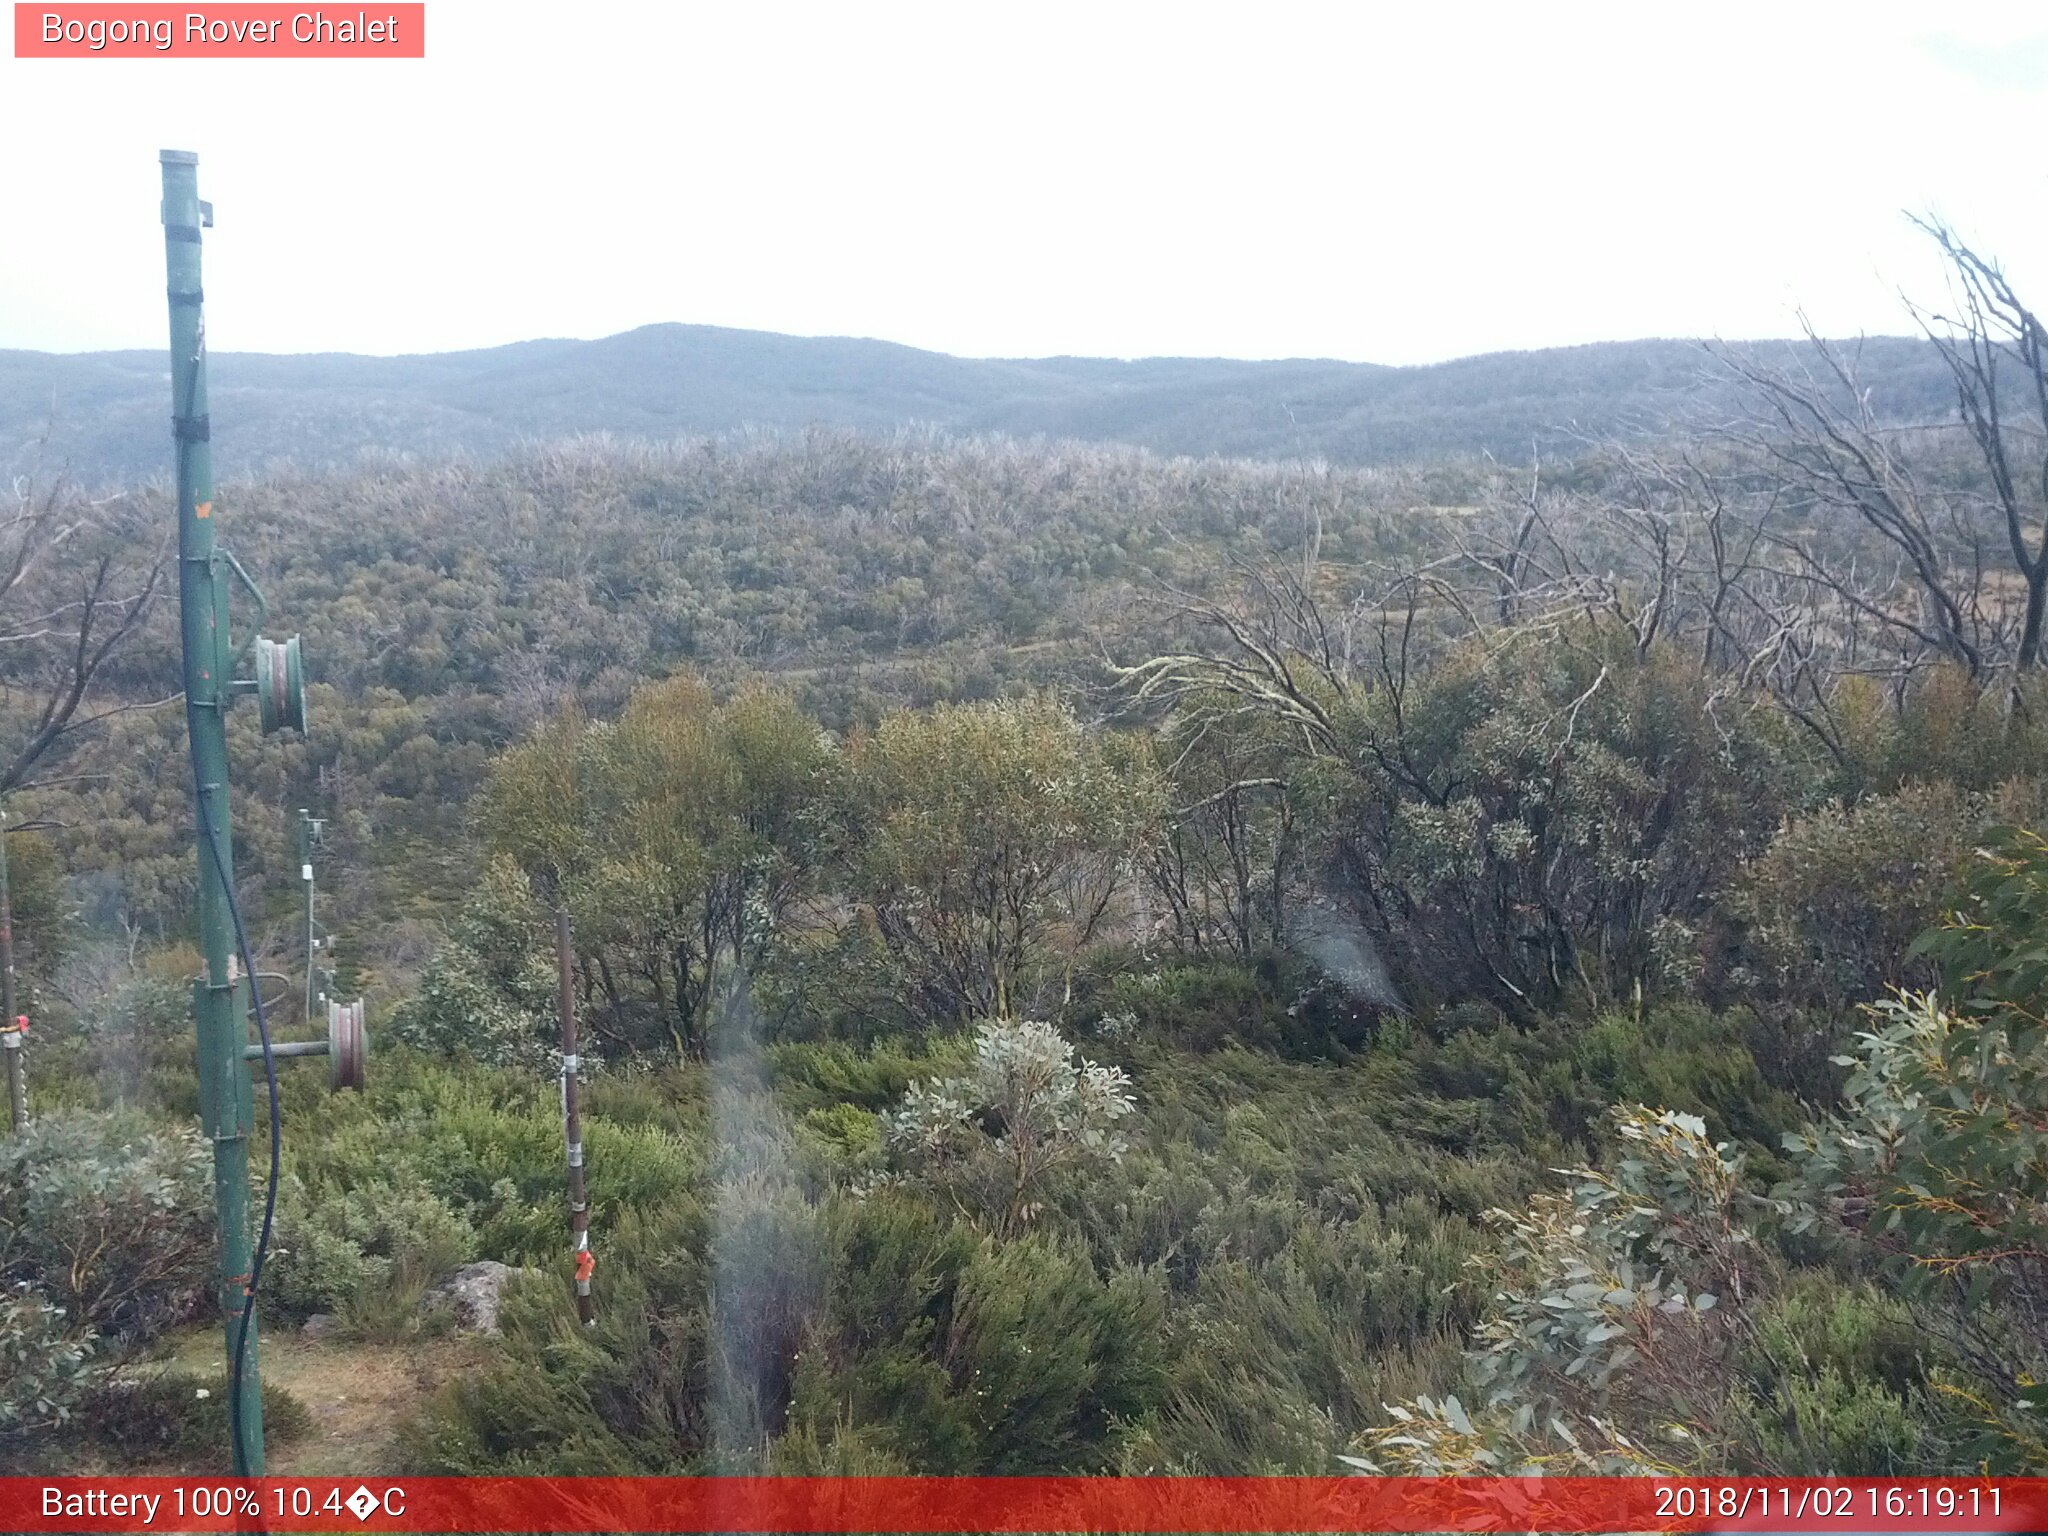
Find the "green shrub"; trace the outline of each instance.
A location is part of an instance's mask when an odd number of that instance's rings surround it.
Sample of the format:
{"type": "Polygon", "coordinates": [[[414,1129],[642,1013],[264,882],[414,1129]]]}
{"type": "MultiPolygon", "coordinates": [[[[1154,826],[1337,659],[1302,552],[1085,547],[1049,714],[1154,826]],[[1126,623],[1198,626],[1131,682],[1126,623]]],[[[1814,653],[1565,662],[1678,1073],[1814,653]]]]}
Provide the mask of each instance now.
{"type": "Polygon", "coordinates": [[[945,1192],[956,1207],[1000,1236],[1014,1236],[1042,1213],[1048,1182],[1075,1164],[1119,1160],[1127,1149],[1124,1121],[1135,1107],[1124,1070],[1075,1060],[1073,1047],[1049,1024],[1033,1021],[989,1021],[977,1027],[974,1058],[964,1074],[913,1083],[899,1108],[884,1120],[884,1138],[897,1167],[945,1192]]]}
{"type": "Polygon", "coordinates": [[[1796,1228],[1832,1235],[1846,1252],[1879,1259],[1902,1290],[1924,1308],[1930,1325],[1963,1344],[1979,1379],[1959,1385],[1954,1397],[1971,1404],[1975,1427],[1963,1453],[1999,1468],[2048,1466],[2048,1440],[2038,1410],[2048,1399],[2048,1336],[2037,1303],[2048,1242],[2048,1173],[2037,1152],[2037,1129],[2048,1106],[2048,1030],[2041,1008],[2048,991],[2048,839],[2033,831],[2005,831],[1986,841],[1955,911],[1920,942],[1942,976],[1942,993],[1900,994],[1869,1006],[1872,1026],[1859,1036],[1839,1114],[1786,1139],[1800,1172],[1783,1190],[1796,1228]]]}
{"type": "Polygon", "coordinates": [[[963,1275],[953,1301],[953,1329],[942,1355],[980,1447],[973,1470],[995,1475],[1102,1469],[1111,1451],[1116,1428],[1155,1405],[1161,1383],[1160,1300],[1157,1283],[1140,1272],[1121,1269],[1104,1282],[1081,1254],[1051,1242],[1029,1240],[981,1247],[963,1275]]]}
{"type": "Polygon", "coordinates": [[[55,1307],[28,1285],[19,1283],[0,1295],[0,1439],[66,1425],[86,1388],[91,1335],[66,1328],[63,1309],[55,1307]]]}
{"type": "Polygon", "coordinates": [[[191,994],[189,986],[148,972],[83,1001],[77,1010],[47,1004],[37,1017],[29,1041],[31,1107],[38,1115],[64,1109],[140,1108],[170,1118],[192,1119],[198,1116],[197,1080],[193,1067],[191,994]]]}
{"type": "MultiPolygon", "coordinates": [[[[366,1094],[330,1095],[317,1083],[297,1082],[287,1107],[286,1168],[310,1188],[350,1188],[372,1168],[385,1183],[422,1185],[476,1232],[470,1256],[524,1264],[558,1258],[564,1235],[564,1154],[558,1080],[519,1070],[464,1069],[408,1049],[383,1055],[366,1094]]],[[[624,1125],[596,1112],[585,1114],[584,1130],[593,1227],[604,1232],[629,1209],[662,1204],[701,1175],[702,1130],[686,1135],[669,1126],[702,1127],[701,1068],[693,1074],[664,1074],[647,1079],[599,1077],[591,1087],[591,1105],[619,1102],[633,1119],[624,1125]]]]}
{"type": "Polygon", "coordinates": [[[1958,1428],[1941,1392],[1930,1379],[1953,1365],[1946,1350],[1901,1298],[1835,1273],[1816,1271],[1789,1276],[1783,1288],[1757,1308],[1750,1344],[1739,1366],[1758,1384],[1754,1397],[1742,1410],[1761,1465],[1785,1469],[1824,1468],[1829,1475],[1936,1475],[1954,1466],[1958,1428]]]}
{"type": "Polygon", "coordinates": [[[418,990],[389,1019],[392,1039],[434,1053],[499,1066],[540,1064],[556,1036],[554,970],[543,915],[518,867],[502,856],[488,861],[446,945],[430,964],[418,990]]]}
{"type": "Polygon", "coordinates": [[[539,1287],[515,1287],[507,1297],[502,1360],[488,1372],[452,1385],[428,1411],[420,1437],[422,1471],[673,1473],[811,1467],[949,1472],[1089,1470],[1113,1466],[1122,1425],[1156,1404],[1161,1377],[1159,1286],[1134,1271],[1103,1279],[1073,1245],[1040,1238],[999,1247],[900,1191],[812,1206],[794,1191],[755,1178],[724,1186],[707,1206],[687,1195],[657,1215],[628,1217],[609,1237],[600,1271],[605,1297],[595,1329],[580,1329],[558,1295],[539,1287]]]}
{"type": "Polygon", "coordinates": [[[764,1038],[777,1042],[835,1040],[866,1044],[902,1024],[907,1016],[897,986],[898,972],[873,923],[855,918],[823,931],[783,933],[749,979],[764,1038]]]}
{"type": "Polygon", "coordinates": [[[834,1183],[848,1184],[881,1172],[884,1153],[882,1122],[876,1114],[852,1103],[812,1109],[794,1127],[798,1163],[817,1190],[834,1183]]]}
{"type": "Polygon", "coordinates": [[[1562,1035],[1569,1041],[1566,1051],[1537,1070],[1535,1080],[1572,1117],[1556,1125],[1561,1133],[1578,1135],[1593,1129],[1609,1104],[1647,1103],[1703,1117],[1767,1160],[1776,1156],[1783,1135],[1802,1121],[1803,1107],[1779,1085],[1766,1081],[1750,1045],[1756,1021],[1744,1011],[1718,1013],[1695,1003],[1667,1003],[1650,1008],[1640,1019],[1608,1014],[1585,1026],[1554,1025],[1548,1038],[1562,1035]]]}
{"type": "Polygon", "coordinates": [[[1267,1206],[1269,1233],[1244,1244],[1262,1255],[1245,1260],[1220,1253],[1204,1265],[1190,1301],[1170,1327],[1170,1398],[1149,1431],[1149,1452],[1161,1469],[1178,1463],[1207,1472],[1246,1475],[1313,1474],[1327,1471],[1349,1425],[1378,1414],[1383,1402],[1414,1394],[1428,1368],[1417,1362],[1448,1353],[1448,1339],[1476,1319],[1478,1299],[1467,1277],[1478,1234],[1465,1222],[1447,1221],[1422,1201],[1410,1199],[1383,1217],[1376,1210],[1350,1223],[1319,1218],[1297,1206],[1267,1206]]]}
{"type": "MultiPolygon", "coordinates": [[[[1731,1413],[1733,1427],[1756,1441],[1756,1458],[1741,1470],[1791,1476],[1818,1467],[1829,1476],[1939,1475],[1955,1471],[1956,1463],[1946,1455],[1927,1455],[1928,1429],[1915,1413],[1925,1405],[1910,1403],[1878,1382],[1848,1379],[1831,1364],[1808,1376],[1790,1376],[1779,1381],[1775,1400],[1760,1398],[1739,1400],[1731,1413]]],[[[1950,1442],[1933,1440],[1946,1451],[1950,1442]]]]}
{"type": "Polygon", "coordinates": [[[1160,1296],[1155,1282],[1132,1270],[1101,1280],[1082,1254],[1041,1237],[1000,1245],[939,1221],[918,1202],[886,1193],[829,1208],[828,1226],[833,1242],[819,1361],[799,1383],[792,1419],[828,1445],[843,1423],[871,1437],[867,1443],[920,1473],[1020,1473],[1101,1470],[1112,1464],[1118,1427],[1156,1404],[1163,1379],[1159,1348],[1160,1296]]]}
{"type": "Polygon", "coordinates": [[[1771,1256],[1742,1214],[1759,1202],[1745,1191],[1732,1146],[1713,1143],[1696,1117],[1629,1105],[1613,1112],[1619,1143],[1607,1166],[1568,1173],[1568,1189],[1539,1196],[1523,1210],[1488,1213],[1503,1239],[1485,1265],[1492,1302],[1467,1354],[1470,1411],[1455,1396],[1418,1398],[1362,1437],[1361,1467],[1423,1475],[1535,1472],[1551,1466],[1594,1472],[1649,1471],[1720,1466],[1744,1382],[1726,1367],[1743,1340],[1742,1302],[1763,1290],[1773,1271],[1771,1256]]]}
{"type": "Polygon", "coordinates": [[[1944,903],[1954,896],[1970,850],[1995,821],[2019,819],[2041,808],[2039,784],[2014,782],[1995,795],[1969,792],[1945,780],[1907,785],[1895,793],[1850,805],[1832,804],[1783,828],[1765,851],[1746,865],[1721,905],[1742,926],[1737,977],[1793,1002],[1839,1010],[1878,996],[1888,986],[1927,986],[1934,980],[1932,966],[1910,955],[1916,938],[1939,919],[1944,903]]]}
{"type": "Polygon", "coordinates": [[[815,1109],[849,1104],[875,1113],[894,1107],[915,1080],[958,1073],[972,1057],[972,1037],[964,1034],[907,1041],[900,1038],[879,1040],[863,1048],[845,1042],[769,1044],[761,1053],[764,1075],[784,1110],[799,1117],[815,1109]]]}
{"type": "Polygon", "coordinates": [[[281,1315],[301,1318],[314,1312],[331,1312],[361,1326],[379,1318],[384,1326],[365,1329],[376,1334],[415,1320],[419,1299],[432,1283],[476,1254],[477,1237],[472,1225],[416,1177],[401,1172],[394,1180],[362,1180],[347,1186],[324,1184],[312,1190],[297,1175],[288,1175],[280,1194],[276,1252],[266,1272],[265,1299],[281,1315]]]}
{"type": "Polygon", "coordinates": [[[1355,689],[1334,705],[1332,757],[1318,768],[1330,782],[1336,813],[1322,831],[1337,841],[1373,921],[1375,940],[1403,995],[1418,1007],[1482,999],[1525,1021],[1569,1007],[1612,1008],[1657,981],[1673,930],[1700,923],[1743,859],[1761,851],[1787,811],[1799,809],[1812,789],[1811,746],[1773,709],[1714,703],[1715,681],[1679,650],[1658,646],[1643,655],[1631,630],[1590,621],[1510,638],[1461,641],[1405,688],[1355,689]]]}
{"type": "Polygon", "coordinates": [[[215,1225],[208,1150],[195,1130],[157,1126],[135,1111],[68,1111],[37,1118],[22,1132],[0,1141],[0,1281],[34,1283],[78,1326],[131,1342],[145,1340],[203,1310],[210,1287],[215,1225]]]}
{"type": "Polygon", "coordinates": [[[839,837],[850,895],[866,906],[894,963],[898,991],[915,1016],[931,1024],[1044,1013],[1037,1005],[1062,995],[1136,852],[1165,810],[1165,787],[1148,750],[1132,735],[1084,727],[1063,702],[1043,696],[893,713],[849,744],[839,837]]]}
{"type": "Polygon", "coordinates": [[[1383,1030],[1389,1016],[1374,1005],[1359,1002],[1306,961],[1277,952],[1246,959],[1221,957],[1153,965],[1126,951],[1103,955],[1078,991],[1070,1017],[1126,1019],[1137,1037],[1183,1050],[1211,1053],[1232,1046],[1269,1051],[1292,1060],[1345,1059],[1367,1047],[1383,1030]]]}
{"type": "MultiPolygon", "coordinates": [[[[105,1378],[94,1386],[79,1411],[79,1427],[89,1441],[130,1461],[184,1465],[205,1464],[228,1444],[231,1432],[226,1377],[179,1371],[105,1378]]],[[[276,1450],[304,1437],[313,1428],[314,1418],[303,1402],[282,1387],[266,1381],[261,1391],[265,1450],[276,1450]]]]}
{"type": "Polygon", "coordinates": [[[583,1084],[582,1103],[585,1115],[621,1127],[649,1127],[700,1140],[707,1130],[710,1076],[704,1064],[609,1063],[603,1071],[587,1076],[583,1084]]]}

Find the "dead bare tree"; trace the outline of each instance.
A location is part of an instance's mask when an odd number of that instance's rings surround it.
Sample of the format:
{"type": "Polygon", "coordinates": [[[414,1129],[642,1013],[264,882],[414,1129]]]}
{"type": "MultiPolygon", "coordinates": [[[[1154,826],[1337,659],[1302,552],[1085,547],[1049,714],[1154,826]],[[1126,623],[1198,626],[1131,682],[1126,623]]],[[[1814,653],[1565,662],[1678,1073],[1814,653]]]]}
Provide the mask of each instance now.
{"type": "Polygon", "coordinates": [[[143,509],[132,495],[89,500],[62,476],[31,472],[15,478],[0,509],[0,734],[0,796],[43,781],[69,741],[112,715],[176,701],[175,682],[146,669],[113,685],[114,674],[132,658],[165,582],[166,542],[147,530],[143,509]]]}
{"type": "Polygon", "coordinates": [[[1749,388],[1753,411],[1723,430],[1777,472],[1788,491],[1814,510],[1846,512],[1893,551],[1911,581],[1914,600],[1875,605],[1844,574],[1848,544],[1840,527],[1823,524],[1807,541],[1783,536],[1776,542],[1812,580],[1825,584],[1872,623],[1896,630],[1912,646],[1938,653],[1980,680],[1998,662],[1985,645],[1981,586],[1945,531],[1950,524],[1949,491],[1929,485],[1921,467],[1902,451],[1900,435],[1880,420],[1868,389],[1860,382],[1854,354],[1821,337],[1802,316],[1812,362],[1797,358],[1781,368],[1735,348],[1718,349],[1722,361],[1749,388]]]}
{"type": "Polygon", "coordinates": [[[1950,273],[1950,299],[1939,308],[1904,301],[1950,372],[1958,408],[1952,421],[1906,424],[1885,419],[1858,374],[1856,351],[1823,339],[1804,318],[1805,354],[1775,365],[1743,349],[1715,348],[1715,355],[1745,388],[1752,408],[1723,434],[1776,475],[1787,493],[1813,512],[1801,529],[1780,525],[1770,537],[1780,567],[1822,590],[1847,627],[1842,639],[1893,653],[1892,669],[1915,670],[1933,657],[1955,664],[1986,689],[2039,665],[2048,606],[2048,334],[1996,263],[1980,255],[1940,220],[1914,219],[1944,253],[1950,273]],[[1846,523],[1825,518],[1831,510],[1849,514],[1846,523]]]}
{"type": "Polygon", "coordinates": [[[2044,614],[2048,609],[2048,335],[2038,317],[2020,300],[1998,264],[1980,255],[1937,218],[1915,218],[1913,222],[1939,244],[1951,272],[1951,302],[1938,311],[1907,304],[1948,366],[1956,391],[1960,416],[1982,459],[2013,564],[2025,582],[2026,600],[2015,647],[2015,664],[2025,670],[2040,660],[2044,614]]]}

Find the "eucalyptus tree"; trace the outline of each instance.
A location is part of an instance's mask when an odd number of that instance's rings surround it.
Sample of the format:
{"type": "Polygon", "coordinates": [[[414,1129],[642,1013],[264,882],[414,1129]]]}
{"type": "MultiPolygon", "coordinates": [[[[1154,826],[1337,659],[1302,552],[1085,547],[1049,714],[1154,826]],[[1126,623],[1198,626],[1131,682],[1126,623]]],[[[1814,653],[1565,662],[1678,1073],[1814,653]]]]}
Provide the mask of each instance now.
{"type": "Polygon", "coordinates": [[[896,713],[852,744],[842,837],[850,894],[870,912],[917,1011],[932,1021],[1014,1017],[1039,1000],[1056,1001],[1070,987],[1074,961],[1103,930],[1164,807],[1163,789],[1142,742],[1123,734],[1090,729],[1052,699],[1033,698],[896,713]]]}

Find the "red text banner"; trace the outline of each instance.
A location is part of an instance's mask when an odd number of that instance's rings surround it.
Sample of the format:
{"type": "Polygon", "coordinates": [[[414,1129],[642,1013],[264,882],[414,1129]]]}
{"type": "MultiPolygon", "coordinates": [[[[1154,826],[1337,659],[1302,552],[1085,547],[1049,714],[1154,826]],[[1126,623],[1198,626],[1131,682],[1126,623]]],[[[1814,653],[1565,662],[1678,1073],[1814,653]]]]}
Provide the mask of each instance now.
{"type": "Polygon", "coordinates": [[[367,1478],[363,1479],[35,1478],[0,1478],[0,1530],[23,1533],[276,1531],[617,1533],[1434,1532],[1972,1532],[2048,1530],[2048,1479],[1216,1478],[367,1478]]]}
{"type": "Polygon", "coordinates": [[[14,53],[17,58],[417,58],[425,57],[425,3],[406,3],[336,6],[229,3],[192,5],[21,3],[14,3],[14,53]]]}

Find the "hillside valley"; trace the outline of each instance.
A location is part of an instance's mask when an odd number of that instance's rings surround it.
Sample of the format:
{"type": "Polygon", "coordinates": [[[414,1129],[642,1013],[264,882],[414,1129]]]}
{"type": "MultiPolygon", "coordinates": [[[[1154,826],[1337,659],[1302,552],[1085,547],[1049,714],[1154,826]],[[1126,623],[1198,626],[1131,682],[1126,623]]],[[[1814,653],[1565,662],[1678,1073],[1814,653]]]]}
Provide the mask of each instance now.
{"type": "MultiPolygon", "coordinates": [[[[1491,355],[1404,369],[1321,360],[1254,362],[1213,359],[964,359],[882,342],[662,324],[590,341],[540,340],[476,351],[410,356],[214,354],[209,358],[217,472],[230,479],[289,462],[300,469],[348,468],[367,456],[498,456],[519,442],[599,432],[655,440],[758,429],[847,428],[874,433],[921,427],[953,433],[1122,443],[1169,455],[1321,459],[1363,466],[1486,454],[1512,464],[1569,447],[1575,434],[1641,433],[1726,412],[1733,398],[1728,376],[1696,342],[1655,339],[1491,355]]],[[[167,376],[157,351],[62,354],[0,350],[0,462],[21,462],[46,431],[51,457],[91,486],[140,478],[165,471],[167,376]]],[[[1863,345],[1863,371],[1886,421],[1923,421],[1952,413],[1950,378],[1932,347],[1918,340],[1876,338],[1863,345]]],[[[1785,343],[1755,343],[1759,355],[1784,356],[1785,343]]]]}
{"type": "MultiPolygon", "coordinates": [[[[368,1081],[335,1093],[318,1064],[279,1063],[276,1184],[275,1243],[258,1298],[273,1465],[399,1473],[1325,1473],[1340,1469],[1911,1473],[2048,1466],[2030,1414],[2048,1359],[2029,1255],[2048,1170],[2025,1149],[2041,1086],[1970,1042],[1996,1036],[2033,1061],[2048,918],[2048,709],[2033,558],[2014,566],[1999,490],[1931,347],[1873,342],[1862,395],[1815,384],[1817,352],[1696,384],[1707,351],[1646,342],[1397,370],[1324,363],[973,363],[875,345],[658,329],[439,358],[214,358],[215,527],[307,658],[305,730],[227,714],[236,903],[278,1038],[317,1036],[301,987],[367,1004],[368,1081]],[[565,920],[594,1264],[592,1323],[577,1318],[564,1200],[557,913],[565,920]],[[432,1298],[481,1268],[503,1299],[487,1341],[432,1298]],[[309,948],[299,809],[317,816],[317,953],[309,948]],[[1968,1117],[1928,1108],[1960,1080],[1968,1117]]],[[[55,378],[74,479],[19,477],[0,738],[14,754],[7,848],[21,1005],[34,1017],[25,1131],[0,1142],[0,1344],[28,1366],[0,1386],[0,1465],[106,1472],[215,1461],[224,1438],[212,1190],[191,1041],[199,908],[160,367],[150,355],[15,357],[9,423],[55,378]]],[[[244,590],[225,600],[236,639],[258,618],[244,590]]]]}

